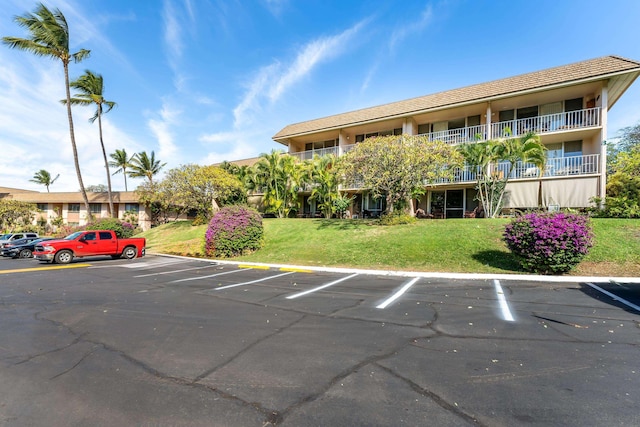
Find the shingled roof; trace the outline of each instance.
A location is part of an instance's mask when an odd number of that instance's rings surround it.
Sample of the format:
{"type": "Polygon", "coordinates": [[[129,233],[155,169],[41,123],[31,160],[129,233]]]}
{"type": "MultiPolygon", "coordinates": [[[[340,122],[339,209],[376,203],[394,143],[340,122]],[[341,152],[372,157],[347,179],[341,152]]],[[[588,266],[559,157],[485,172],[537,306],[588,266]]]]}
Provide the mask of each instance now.
{"type": "Polygon", "coordinates": [[[297,136],[321,131],[335,129],[385,119],[407,116],[432,110],[447,108],[462,104],[486,101],[512,96],[527,91],[549,89],[553,87],[608,78],[619,74],[640,73],[640,62],[635,61],[616,56],[606,56],[598,58],[516,76],[396,102],[288,125],[276,134],[273,139],[280,142],[284,139],[297,136]]]}

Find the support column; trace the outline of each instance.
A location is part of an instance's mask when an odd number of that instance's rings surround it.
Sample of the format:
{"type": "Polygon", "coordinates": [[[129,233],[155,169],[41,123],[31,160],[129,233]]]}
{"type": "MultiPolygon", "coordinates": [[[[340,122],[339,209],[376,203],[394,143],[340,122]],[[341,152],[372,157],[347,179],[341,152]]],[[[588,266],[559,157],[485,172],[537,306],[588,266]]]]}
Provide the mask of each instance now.
{"type": "MultiPolygon", "coordinates": [[[[600,168],[600,198],[604,200],[606,193],[606,176],[607,154],[607,127],[608,105],[608,82],[604,82],[602,87],[600,99],[601,115],[601,135],[600,168]]],[[[601,203],[600,208],[604,209],[604,203],[601,203]]]]}
{"type": "Polygon", "coordinates": [[[492,139],[492,131],[491,127],[492,121],[492,113],[491,106],[490,102],[487,103],[486,118],[486,139],[488,140],[492,139]]]}
{"type": "Polygon", "coordinates": [[[350,144],[349,140],[349,136],[344,133],[343,130],[339,130],[338,143],[338,156],[342,156],[345,153],[344,148],[345,146],[350,144]]]}

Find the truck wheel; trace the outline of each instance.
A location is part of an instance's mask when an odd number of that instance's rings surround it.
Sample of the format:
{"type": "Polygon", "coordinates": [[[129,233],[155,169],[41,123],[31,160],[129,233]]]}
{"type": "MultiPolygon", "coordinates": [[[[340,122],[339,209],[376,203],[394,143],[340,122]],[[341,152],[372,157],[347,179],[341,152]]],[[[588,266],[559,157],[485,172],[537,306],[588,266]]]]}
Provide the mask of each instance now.
{"type": "Polygon", "coordinates": [[[22,249],[19,254],[19,258],[31,258],[32,256],[32,251],[28,249],[22,249]]]}
{"type": "Polygon", "coordinates": [[[67,264],[71,262],[73,258],[73,255],[71,251],[67,250],[63,250],[58,252],[57,252],[54,258],[55,262],[61,264],[67,264]]]}
{"type": "Polygon", "coordinates": [[[122,256],[126,259],[132,259],[136,258],[137,254],[137,250],[135,247],[131,246],[127,246],[124,250],[122,254],[122,256]]]}

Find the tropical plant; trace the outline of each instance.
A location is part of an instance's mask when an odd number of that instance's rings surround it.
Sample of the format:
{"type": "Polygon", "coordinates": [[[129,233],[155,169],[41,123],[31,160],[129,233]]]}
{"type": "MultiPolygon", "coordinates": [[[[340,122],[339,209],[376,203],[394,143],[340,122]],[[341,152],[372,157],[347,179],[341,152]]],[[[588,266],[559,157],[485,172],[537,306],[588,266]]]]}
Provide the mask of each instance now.
{"type": "Polygon", "coordinates": [[[231,257],[240,255],[258,250],[262,246],[264,233],[261,214],[254,209],[245,206],[233,205],[221,209],[212,218],[205,234],[205,255],[211,257],[231,257]]]}
{"type": "Polygon", "coordinates": [[[593,243],[593,234],[588,217],[569,213],[556,212],[554,213],[531,213],[518,217],[505,227],[503,236],[507,247],[517,256],[524,270],[546,274],[558,274],[568,272],[577,265],[588,252],[593,243]]]}
{"type": "Polygon", "coordinates": [[[128,191],[127,184],[127,169],[131,167],[131,163],[132,157],[128,156],[125,149],[118,149],[113,153],[110,154],[110,156],[113,160],[109,162],[109,166],[113,168],[117,168],[113,174],[114,175],[120,173],[122,173],[124,177],[125,191],[128,191]]]}
{"type": "Polygon", "coordinates": [[[55,178],[51,179],[51,175],[46,169],[41,169],[40,171],[36,172],[30,182],[32,182],[46,186],[47,192],[49,192],[49,187],[58,179],[60,175],[58,173],[55,178]]]}
{"type": "Polygon", "coordinates": [[[311,193],[308,201],[316,201],[316,205],[323,213],[326,219],[331,218],[337,210],[336,202],[340,196],[339,185],[339,177],[336,166],[337,158],[333,153],[325,156],[315,156],[308,166],[308,180],[311,186],[311,193]]]}
{"type": "Polygon", "coordinates": [[[153,182],[153,176],[157,175],[166,164],[161,162],[160,160],[156,160],[154,151],[153,150],[149,156],[145,150],[141,152],[137,153],[131,158],[131,170],[129,173],[129,177],[138,177],[147,178],[151,184],[153,182]]]}
{"type": "MultiPolygon", "coordinates": [[[[68,101],[73,105],[81,105],[85,106],[96,105],[96,110],[93,116],[89,120],[92,124],[97,119],[98,123],[99,137],[107,178],[107,188],[109,207],[112,218],[116,216],[114,210],[109,165],[103,139],[102,120],[102,114],[107,113],[116,105],[115,102],[106,100],[103,95],[104,91],[104,85],[103,78],[100,74],[96,74],[86,69],[85,73],[69,84],[69,85],[80,92],[76,94],[68,101]]],[[[68,103],[67,99],[61,102],[68,103]]]]}
{"type": "Polygon", "coordinates": [[[358,144],[343,156],[340,163],[340,168],[344,181],[370,190],[375,198],[386,197],[387,212],[392,212],[395,208],[410,207],[408,200],[422,188],[441,179],[453,178],[454,168],[462,164],[462,156],[454,147],[439,141],[430,141],[426,136],[396,135],[371,137],[358,144]]]}
{"type": "MultiPolygon", "coordinates": [[[[480,201],[486,217],[491,218],[497,217],[502,210],[504,193],[508,182],[512,175],[513,169],[517,162],[533,164],[539,171],[538,175],[540,180],[538,192],[538,204],[541,205],[541,179],[545,161],[545,147],[541,144],[538,136],[534,133],[530,132],[518,138],[508,138],[465,144],[461,145],[459,149],[465,160],[466,165],[476,173],[477,180],[476,187],[480,201]]],[[[505,129],[506,133],[510,135],[510,129],[505,129]]]]}
{"type": "Polygon", "coordinates": [[[292,156],[284,155],[282,151],[274,150],[269,154],[262,154],[260,160],[253,166],[253,172],[248,180],[249,186],[251,190],[263,193],[263,204],[265,212],[274,214],[280,218],[288,217],[291,212],[298,209],[298,190],[302,183],[302,165],[297,162],[292,156]]]}
{"type": "Polygon", "coordinates": [[[3,43],[10,47],[30,52],[38,56],[50,57],[61,61],[63,66],[65,83],[67,112],[72,149],[76,173],[87,212],[91,213],[89,203],[82,179],[76,144],[70,100],[71,99],[68,66],[71,61],[78,63],[90,55],[90,51],[82,49],[75,53],[70,53],[69,46],[69,30],[65,17],[59,9],[50,10],[40,2],[34,12],[15,17],[14,20],[18,25],[27,29],[29,33],[29,38],[7,37],[2,38],[3,43]]]}

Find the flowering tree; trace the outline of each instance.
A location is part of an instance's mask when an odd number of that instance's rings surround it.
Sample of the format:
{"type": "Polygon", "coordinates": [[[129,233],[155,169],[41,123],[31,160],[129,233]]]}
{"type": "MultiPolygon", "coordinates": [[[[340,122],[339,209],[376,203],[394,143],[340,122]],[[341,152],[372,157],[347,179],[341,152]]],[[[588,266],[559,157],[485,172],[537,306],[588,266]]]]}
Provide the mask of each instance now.
{"type": "Polygon", "coordinates": [[[370,137],[355,145],[353,149],[346,153],[341,162],[340,169],[346,182],[357,183],[371,191],[374,197],[386,197],[387,205],[387,210],[391,211],[409,200],[411,196],[428,184],[434,183],[440,179],[449,179],[453,178],[455,168],[462,164],[462,156],[454,147],[438,141],[430,141],[424,136],[400,135],[370,137]]]}

